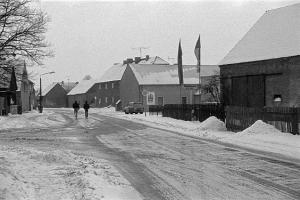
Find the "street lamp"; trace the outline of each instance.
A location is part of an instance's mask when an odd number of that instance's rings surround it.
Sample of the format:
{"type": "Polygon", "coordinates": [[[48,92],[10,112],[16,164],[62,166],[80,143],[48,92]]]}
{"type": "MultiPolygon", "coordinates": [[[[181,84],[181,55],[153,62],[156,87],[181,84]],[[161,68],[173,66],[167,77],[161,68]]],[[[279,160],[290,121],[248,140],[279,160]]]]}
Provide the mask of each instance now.
{"type": "Polygon", "coordinates": [[[40,93],[39,102],[40,100],[39,105],[39,111],[41,114],[43,110],[42,103],[42,89],[41,78],[42,76],[48,74],[52,74],[56,72],[52,71],[51,72],[47,72],[40,75],[40,93]]]}

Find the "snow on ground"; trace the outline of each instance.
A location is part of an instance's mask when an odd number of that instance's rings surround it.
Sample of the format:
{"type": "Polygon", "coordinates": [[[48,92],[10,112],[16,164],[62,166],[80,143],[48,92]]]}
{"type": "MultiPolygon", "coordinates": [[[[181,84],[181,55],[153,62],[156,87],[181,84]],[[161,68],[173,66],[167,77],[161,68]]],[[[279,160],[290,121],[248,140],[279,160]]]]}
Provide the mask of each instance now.
{"type": "Polygon", "coordinates": [[[38,128],[56,126],[62,125],[66,123],[66,120],[60,114],[56,114],[55,112],[47,110],[44,110],[43,113],[38,113],[37,111],[33,110],[33,111],[26,113],[21,114],[23,115],[18,115],[0,116],[0,129],[3,130],[18,128],[18,129],[23,128],[38,128]]]}
{"type": "Polygon", "coordinates": [[[235,133],[226,130],[225,124],[221,121],[214,117],[211,117],[201,123],[197,121],[185,121],[155,115],[143,114],[125,114],[122,112],[115,112],[113,107],[109,108],[97,109],[92,109],[92,113],[100,113],[109,116],[130,120],[151,126],[165,129],[178,132],[185,134],[219,141],[237,145],[258,150],[276,153],[292,158],[300,160],[300,135],[293,135],[289,133],[282,133],[274,127],[259,120],[249,128],[241,132],[235,133]]]}
{"type": "Polygon", "coordinates": [[[50,200],[93,199],[100,199],[104,200],[125,199],[137,200],[141,199],[139,194],[121,174],[106,161],[74,152],[61,150],[43,151],[23,146],[14,146],[16,145],[5,146],[1,145],[0,148],[0,199],[10,200],[23,199],[40,200],[45,199],[50,200]]]}

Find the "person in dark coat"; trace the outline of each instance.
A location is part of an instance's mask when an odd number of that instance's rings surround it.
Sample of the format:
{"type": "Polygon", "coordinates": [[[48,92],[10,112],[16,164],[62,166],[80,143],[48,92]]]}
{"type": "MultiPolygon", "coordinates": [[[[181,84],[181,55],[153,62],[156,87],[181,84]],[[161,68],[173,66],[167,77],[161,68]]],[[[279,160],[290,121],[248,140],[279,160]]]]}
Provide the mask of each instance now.
{"type": "Polygon", "coordinates": [[[78,104],[76,100],[73,104],[74,114],[76,119],[77,119],[78,113],[78,111],[80,108],[79,104],[78,104]]]}
{"type": "Polygon", "coordinates": [[[90,107],[87,101],[86,100],[84,105],[85,115],[86,120],[88,117],[88,110],[90,107]]]}

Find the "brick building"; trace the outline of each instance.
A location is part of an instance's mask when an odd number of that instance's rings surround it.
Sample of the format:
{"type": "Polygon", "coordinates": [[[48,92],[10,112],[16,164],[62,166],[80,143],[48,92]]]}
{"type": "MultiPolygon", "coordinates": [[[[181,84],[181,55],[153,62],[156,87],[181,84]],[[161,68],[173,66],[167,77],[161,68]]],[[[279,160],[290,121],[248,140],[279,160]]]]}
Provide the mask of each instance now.
{"type": "MultiPolygon", "coordinates": [[[[149,92],[153,94],[153,105],[176,104],[184,103],[189,104],[198,103],[196,96],[197,87],[199,82],[199,73],[197,73],[197,66],[191,65],[187,65],[183,66],[184,86],[180,89],[178,74],[178,65],[164,65],[142,64],[136,64],[132,63],[127,65],[126,69],[120,83],[120,94],[123,107],[125,106],[130,102],[142,102],[146,106],[146,98],[143,94],[143,91],[149,92]]],[[[210,77],[218,73],[218,66],[210,65],[203,65],[201,68],[201,81],[203,85],[208,81],[210,77]]],[[[210,94],[206,93],[203,90],[201,98],[201,102],[210,102],[210,94]]]]}
{"type": "Polygon", "coordinates": [[[254,107],[273,106],[300,106],[300,13],[300,4],[293,5],[272,10],[266,12],[224,58],[220,63],[221,89],[222,93],[221,97],[224,105],[230,105],[254,107]]]}

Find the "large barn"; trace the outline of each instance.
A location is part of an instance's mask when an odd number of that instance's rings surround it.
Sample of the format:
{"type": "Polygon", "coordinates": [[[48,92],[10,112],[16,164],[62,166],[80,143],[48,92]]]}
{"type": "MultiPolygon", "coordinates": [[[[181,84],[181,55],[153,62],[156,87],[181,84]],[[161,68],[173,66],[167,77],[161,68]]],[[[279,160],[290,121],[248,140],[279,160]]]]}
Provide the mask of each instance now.
{"type": "Polygon", "coordinates": [[[225,105],[229,105],[253,107],[274,106],[300,106],[300,4],[297,4],[289,6],[267,11],[265,13],[233,48],[220,63],[221,88],[222,94],[222,101],[225,105]]]}

